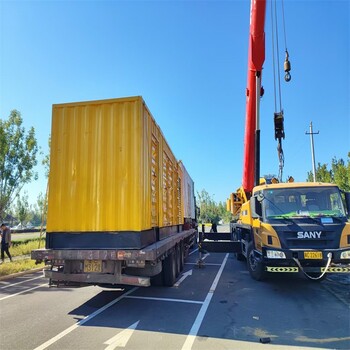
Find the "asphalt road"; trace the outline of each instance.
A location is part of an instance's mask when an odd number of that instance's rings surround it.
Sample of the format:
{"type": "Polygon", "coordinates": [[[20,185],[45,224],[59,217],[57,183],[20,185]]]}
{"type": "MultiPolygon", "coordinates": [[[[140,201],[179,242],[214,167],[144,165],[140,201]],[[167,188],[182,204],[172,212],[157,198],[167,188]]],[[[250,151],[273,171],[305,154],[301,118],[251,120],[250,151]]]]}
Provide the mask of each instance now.
{"type": "Polygon", "coordinates": [[[50,287],[39,272],[25,275],[0,282],[0,350],[50,349],[100,350],[127,349],[131,350],[164,349],[196,350],[201,349],[215,350],[224,349],[304,349],[350,349],[350,339],[349,286],[335,281],[311,282],[300,276],[273,276],[265,282],[257,282],[251,279],[243,262],[237,262],[231,254],[215,253],[205,256],[205,267],[197,268],[198,252],[194,251],[189,257],[185,266],[185,271],[179,278],[176,286],[169,288],[162,287],[111,289],[93,286],[83,287],[50,287]],[[269,338],[270,343],[260,344],[260,338],[269,338]]]}

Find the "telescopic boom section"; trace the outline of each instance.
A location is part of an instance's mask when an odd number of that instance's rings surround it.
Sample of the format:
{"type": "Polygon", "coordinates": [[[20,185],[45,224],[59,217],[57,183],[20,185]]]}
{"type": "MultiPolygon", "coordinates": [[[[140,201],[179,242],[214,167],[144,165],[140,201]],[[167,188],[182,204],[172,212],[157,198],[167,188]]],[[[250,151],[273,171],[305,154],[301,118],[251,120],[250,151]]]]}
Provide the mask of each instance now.
{"type": "Polygon", "coordinates": [[[255,141],[258,127],[257,122],[259,110],[259,103],[261,95],[261,76],[262,68],[265,58],[265,34],[264,30],[265,22],[266,0],[251,0],[250,32],[249,39],[248,64],[247,98],[246,101],[246,120],[245,127],[244,150],[243,179],[242,185],[245,192],[250,193],[254,186],[254,182],[256,171],[256,148],[255,141]]]}

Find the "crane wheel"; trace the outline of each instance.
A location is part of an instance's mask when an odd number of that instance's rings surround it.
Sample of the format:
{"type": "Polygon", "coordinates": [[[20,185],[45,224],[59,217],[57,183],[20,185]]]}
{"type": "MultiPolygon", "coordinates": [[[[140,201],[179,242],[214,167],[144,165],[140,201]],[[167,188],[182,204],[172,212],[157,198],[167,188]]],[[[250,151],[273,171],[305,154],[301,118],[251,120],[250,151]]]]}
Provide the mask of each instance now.
{"type": "Polygon", "coordinates": [[[247,262],[248,270],[252,278],[258,281],[265,279],[266,275],[265,271],[264,266],[261,261],[259,261],[257,257],[255,255],[253,242],[250,242],[248,246],[247,257],[247,262]]]}

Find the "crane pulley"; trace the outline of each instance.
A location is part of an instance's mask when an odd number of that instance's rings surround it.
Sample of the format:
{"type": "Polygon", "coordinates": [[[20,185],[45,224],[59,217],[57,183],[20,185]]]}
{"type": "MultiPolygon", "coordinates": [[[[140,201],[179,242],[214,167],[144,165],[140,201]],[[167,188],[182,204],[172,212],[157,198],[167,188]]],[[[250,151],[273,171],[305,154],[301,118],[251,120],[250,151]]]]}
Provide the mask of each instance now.
{"type": "Polygon", "coordinates": [[[289,59],[289,54],[287,48],[285,52],[286,54],[284,64],[284,70],[286,74],[285,75],[285,81],[288,82],[291,80],[291,77],[290,73],[289,73],[291,69],[291,65],[289,59]]]}

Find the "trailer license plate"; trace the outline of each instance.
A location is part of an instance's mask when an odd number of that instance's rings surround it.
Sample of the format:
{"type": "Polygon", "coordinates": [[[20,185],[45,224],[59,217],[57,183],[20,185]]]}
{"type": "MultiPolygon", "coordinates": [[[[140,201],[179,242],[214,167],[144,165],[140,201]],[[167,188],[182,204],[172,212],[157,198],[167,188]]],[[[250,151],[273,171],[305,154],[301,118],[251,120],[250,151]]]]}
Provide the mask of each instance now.
{"type": "Polygon", "coordinates": [[[90,273],[91,272],[102,272],[102,260],[84,260],[84,272],[90,273]]]}
{"type": "Polygon", "coordinates": [[[321,259],[323,258],[322,253],[323,252],[313,251],[306,251],[308,252],[304,252],[304,259],[321,259]]]}

